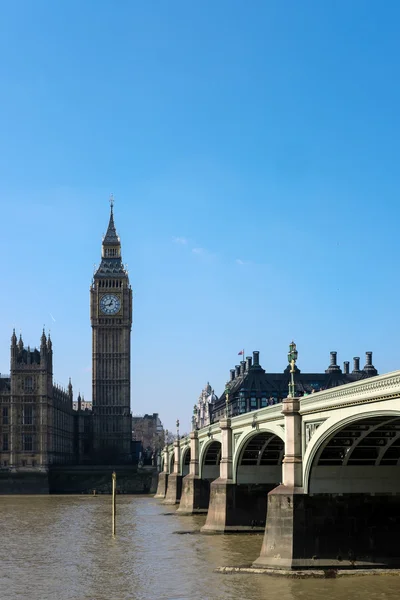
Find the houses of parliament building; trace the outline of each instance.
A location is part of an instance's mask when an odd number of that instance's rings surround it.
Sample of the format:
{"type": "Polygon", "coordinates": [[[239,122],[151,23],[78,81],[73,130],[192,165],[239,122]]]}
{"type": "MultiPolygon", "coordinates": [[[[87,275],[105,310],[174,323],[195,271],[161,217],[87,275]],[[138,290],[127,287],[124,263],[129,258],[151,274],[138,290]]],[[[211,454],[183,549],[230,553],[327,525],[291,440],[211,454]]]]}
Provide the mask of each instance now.
{"type": "Polygon", "coordinates": [[[17,337],[14,330],[11,337],[10,376],[0,376],[0,472],[45,472],[53,465],[102,464],[128,464],[132,462],[131,448],[132,422],[130,407],[130,343],[132,320],[132,292],[127,272],[122,262],[121,245],[114,223],[113,204],[112,199],[108,228],[102,242],[102,255],[100,264],[94,275],[90,290],[90,314],[92,329],[92,411],[82,407],[80,395],[75,403],[77,410],[73,410],[73,388],[70,380],[65,390],[53,383],[53,350],[51,338],[43,331],[38,348],[25,347],[22,336],[17,337]]]}

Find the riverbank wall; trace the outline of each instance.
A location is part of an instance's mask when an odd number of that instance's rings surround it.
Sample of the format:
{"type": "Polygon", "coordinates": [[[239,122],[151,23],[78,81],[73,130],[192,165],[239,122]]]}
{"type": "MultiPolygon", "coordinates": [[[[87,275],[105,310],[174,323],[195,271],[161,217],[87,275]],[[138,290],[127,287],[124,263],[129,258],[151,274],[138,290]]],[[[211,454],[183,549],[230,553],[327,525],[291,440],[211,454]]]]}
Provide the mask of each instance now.
{"type": "Polygon", "coordinates": [[[114,470],[117,475],[117,494],[155,494],[157,487],[158,474],[156,469],[151,467],[138,468],[137,466],[100,466],[79,465],[81,466],[59,466],[51,467],[46,471],[8,471],[0,472],[0,495],[39,494],[111,494],[111,477],[114,470]]]}

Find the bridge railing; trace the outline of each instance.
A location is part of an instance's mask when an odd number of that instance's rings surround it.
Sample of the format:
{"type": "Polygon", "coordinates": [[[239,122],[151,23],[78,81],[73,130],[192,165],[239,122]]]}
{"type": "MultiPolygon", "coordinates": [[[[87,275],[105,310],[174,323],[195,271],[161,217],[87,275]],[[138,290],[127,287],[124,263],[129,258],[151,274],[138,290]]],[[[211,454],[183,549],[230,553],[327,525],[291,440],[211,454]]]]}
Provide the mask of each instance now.
{"type": "Polygon", "coordinates": [[[333,388],[313,393],[311,395],[300,398],[300,414],[308,413],[310,410],[314,411],[319,408],[326,410],[328,406],[336,407],[339,405],[356,401],[362,403],[370,400],[379,399],[387,399],[400,397],[400,369],[386,374],[368,378],[364,380],[346,384],[333,388]]]}

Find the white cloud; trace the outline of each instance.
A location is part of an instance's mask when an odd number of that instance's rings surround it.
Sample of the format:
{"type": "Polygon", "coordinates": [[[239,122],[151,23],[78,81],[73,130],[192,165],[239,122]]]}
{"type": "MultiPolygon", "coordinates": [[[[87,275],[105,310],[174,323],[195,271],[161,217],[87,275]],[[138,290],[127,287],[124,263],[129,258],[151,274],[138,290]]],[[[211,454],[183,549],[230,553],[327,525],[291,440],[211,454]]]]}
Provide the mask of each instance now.
{"type": "Polygon", "coordinates": [[[192,249],[192,252],[198,255],[204,255],[205,253],[205,252],[204,248],[198,247],[192,249]]]}
{"type": "Polygon", "coordinates": [[[182,237],[174,237],[172,238],[174,243],[182,245],[186,245],[188,242],[188,240],[186,238],[182,237]]]}

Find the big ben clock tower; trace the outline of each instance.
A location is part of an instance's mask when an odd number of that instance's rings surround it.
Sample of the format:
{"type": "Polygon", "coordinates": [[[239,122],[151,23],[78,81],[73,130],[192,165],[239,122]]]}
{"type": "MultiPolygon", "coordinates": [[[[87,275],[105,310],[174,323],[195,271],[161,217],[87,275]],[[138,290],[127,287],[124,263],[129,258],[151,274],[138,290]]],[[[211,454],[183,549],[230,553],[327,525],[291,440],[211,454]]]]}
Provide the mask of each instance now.
{"type": "Polygon", "coordinates": [[[107,232],[102,241],[102,257],[100,265],[94,275],[90,293],[90,308],[92,332],[92,388],[93,410],[93,440],[94,460],[103,463],[126,463],[131,461],[131,440],[132,434],[130,404],[130,343],[132,320],[132,292],[127,272],[122,262],[121,251],[121,244],[114,225],[113,202],[112,196],[110,200],[111,210],[107,232]]]}

